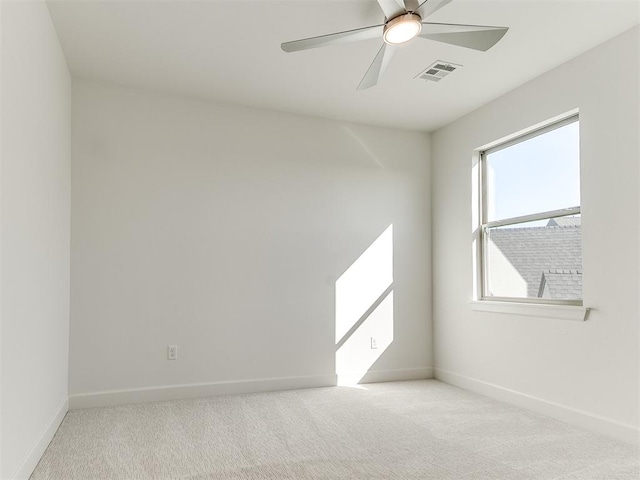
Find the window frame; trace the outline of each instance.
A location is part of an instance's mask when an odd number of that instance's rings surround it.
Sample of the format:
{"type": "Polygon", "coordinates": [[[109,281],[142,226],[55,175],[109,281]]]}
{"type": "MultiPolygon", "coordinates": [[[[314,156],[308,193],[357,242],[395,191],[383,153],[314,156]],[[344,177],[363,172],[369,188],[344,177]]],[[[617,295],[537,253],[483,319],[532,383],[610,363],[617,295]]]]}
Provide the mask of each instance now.
{"type": "Polygon", "coordinates": [[[518,224],[539,220],[547,220],[574,215],[581,215],[581,205],[566,208],[557,210],[538,212],[531,214],[488,222],[487,201],[487,156],[498,151],[523,142],[565,126],[579,121],[579,114],[575,113],[560,120],[554,121],[532,131],[512,138],[489,148],[480,149],[478,159],[479,164],[478,177],[479,184],[478,193],[478,236],[476,244],[477,286],[476,298],[482,302],[525,303],[539,305],[550,305],[583,306],[584,302],[584,291],[580,300],[570,299],[529,298],[523,297],[502,297],[487,295],[488,279],[487,255],[488,249],[488,230],[492,228],[518,224]]]}

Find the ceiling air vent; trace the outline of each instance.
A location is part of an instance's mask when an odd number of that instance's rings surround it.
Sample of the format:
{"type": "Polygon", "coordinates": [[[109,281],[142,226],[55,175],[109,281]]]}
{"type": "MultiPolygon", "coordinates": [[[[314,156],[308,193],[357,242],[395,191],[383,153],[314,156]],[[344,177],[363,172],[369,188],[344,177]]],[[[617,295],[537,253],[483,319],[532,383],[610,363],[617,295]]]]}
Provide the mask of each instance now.
{"type": "Polygon", "coordinates": [[[463,66],[443,61],[438,60],[416,76],[415,78],[429,81],[438,82],[456,70],[463,66]]]}

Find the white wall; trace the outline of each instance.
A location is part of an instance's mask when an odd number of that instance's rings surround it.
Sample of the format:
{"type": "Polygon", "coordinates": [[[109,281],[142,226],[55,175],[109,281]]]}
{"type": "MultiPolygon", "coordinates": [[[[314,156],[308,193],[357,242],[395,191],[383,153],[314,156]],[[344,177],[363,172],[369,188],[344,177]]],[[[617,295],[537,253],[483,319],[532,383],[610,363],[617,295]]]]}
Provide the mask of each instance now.
{"type": "MultiPolygon", "coordinates": [[[[378,349],[381,357],[367,365],[379,374],[366,377],[372,379],[426,376],[431,366],[429,198],[429,135],[349,124],[287,114],[213,104],[74,79],[72,125],[72,282],[70,356],[70,388],[72,406],[110,403],[85,401],[96,392],[191,384],[294,378],[295,382],[251,384],[256,389],[336,383],[335,305],[336,280],[393,224],[393,309],[376,314],[376,322],[393,322],[393,342],[378,349]],[[179,345],[179,360],[167,361],[166,345],[179,345]]],[[[363,272],[383,276],[387,273],[365,254],[363,272]]],[[[367,281],[341,295],[352,295],[356,303],[367,297],[367,281]]],[[[371,353],[368,336],[344,348],[371,353]]],[[[125,395],[120,401],[166,398],[153,389],[148,396],[125,395]]]]}
{"type": "Polygon", "coordinates": [[[1,333],[0,352],[2,465],[0,476],[4,478],[28,478],[66,411],[68,367],[70,233],[70,76],[45,3],[35,2],[2,2],[1,38],[2,42],[2,135],[0,184],[1,224],[1,270],[0,311],[1,333]]]}
{"type": "Polygon", "coordinates": [[[435,365],[437,377],[491,394],[512,399],[563,418],[587,424],[629,440],[636,436],[639,419],[638,280],[639,243],[638,228],[639,99],[638,94],[638,31],[636,27],[433,133],[433,249],[435,365]],[[471,170],[473,149],[568,111],[580,108],[584,284],[585,305],[593,309],[587,321],[583,322],[471,311],[469,302],[472,298],[471,211],[471,170]]]}

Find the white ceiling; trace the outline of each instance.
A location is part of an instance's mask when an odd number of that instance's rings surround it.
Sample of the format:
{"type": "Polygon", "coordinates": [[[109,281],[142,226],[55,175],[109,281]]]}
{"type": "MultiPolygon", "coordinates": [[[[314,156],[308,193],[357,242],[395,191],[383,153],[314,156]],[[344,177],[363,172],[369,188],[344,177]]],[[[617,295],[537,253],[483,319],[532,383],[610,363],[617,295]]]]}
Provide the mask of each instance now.
{"type": "Polygon", "coordinates": [[[281,52],[281,42],[382,23],[384,18],[375,0],[203,1],[151,1],[49,0],[50,11],[73,75],[208,99],[364,123],[430,131],[440,127],[554,67],[640,23],[639,1],[635,0],[503,1],[455,0],[428,18],[431,22],[481,24],[510,27],[508,34],[494,47],[485,53],[417,38],[399,50],[378,86],[361,92],[355,89],[382,43],[372,40],[293,53],[281,52]],[[465,66],[437,84],[413,78],[437,59],[465,66]]]}

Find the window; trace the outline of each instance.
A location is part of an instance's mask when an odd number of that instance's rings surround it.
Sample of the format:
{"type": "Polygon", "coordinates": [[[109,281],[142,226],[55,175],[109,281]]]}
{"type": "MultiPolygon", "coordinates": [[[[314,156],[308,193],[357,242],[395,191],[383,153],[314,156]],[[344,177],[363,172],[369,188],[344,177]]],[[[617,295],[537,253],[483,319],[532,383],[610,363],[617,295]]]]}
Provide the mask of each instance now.
{"type": "Polygon", "coordinates": [[[576,115],[480,152],[479,167],[479,214],[480,224],[477,248],[479,272],[478,297],[482,300],[578,305],[582,305],[582,263],[580,183],[579,121],[576,115]]]}

